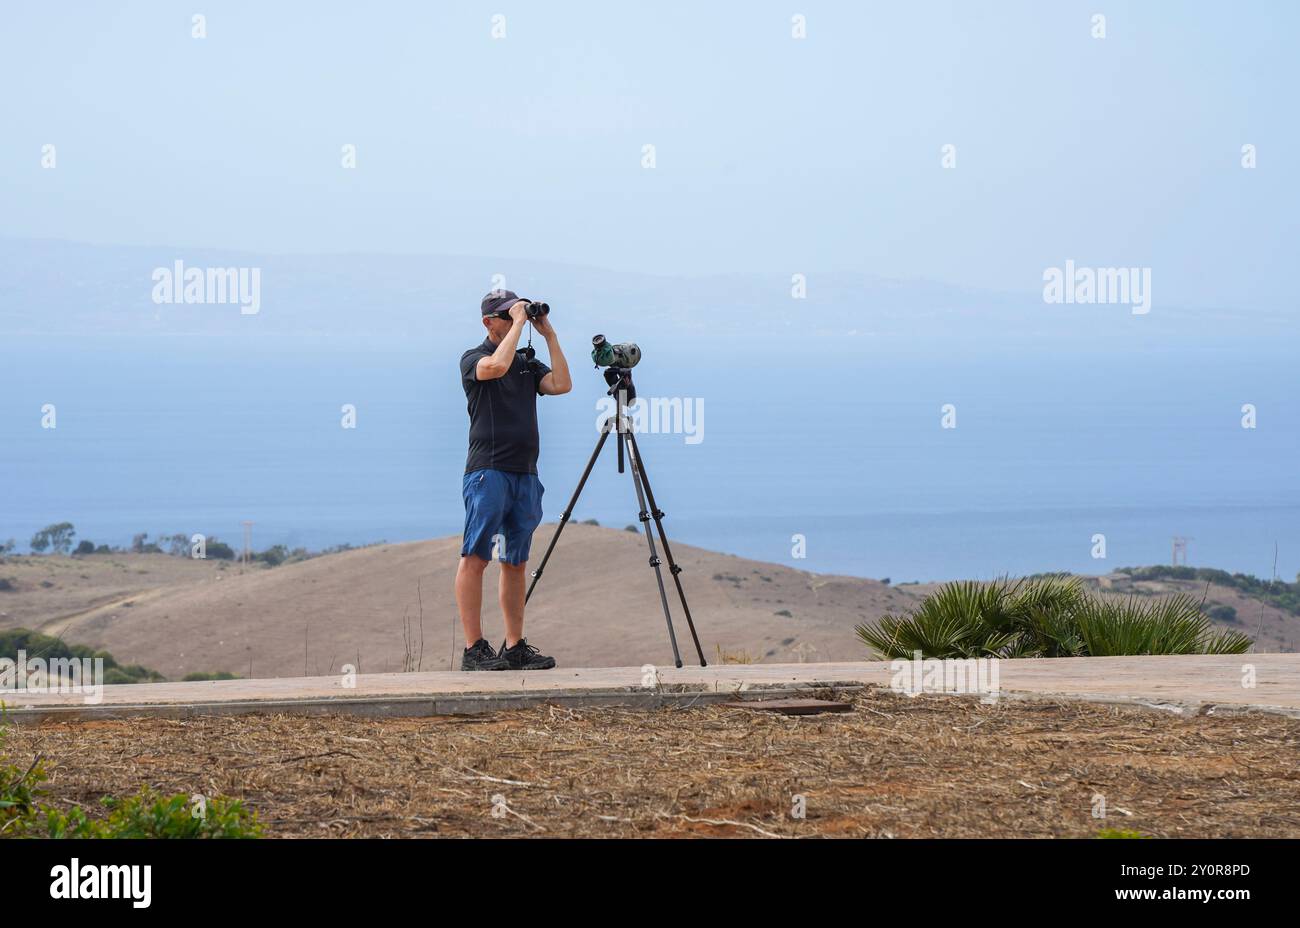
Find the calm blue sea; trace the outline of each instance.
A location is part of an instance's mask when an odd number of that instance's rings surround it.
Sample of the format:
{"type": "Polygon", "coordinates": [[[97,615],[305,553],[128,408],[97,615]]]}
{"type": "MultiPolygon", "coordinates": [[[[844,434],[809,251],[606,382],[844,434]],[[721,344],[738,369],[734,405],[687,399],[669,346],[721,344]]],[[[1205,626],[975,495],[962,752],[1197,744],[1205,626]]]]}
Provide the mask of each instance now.
{"type": "MultiPolygon", "coordinates": [[[[636,377],[641,394],[703,401],[702,441],[691,443],[681,434],[642,435],[647,467],[672,538],[703,547],[813,570],[909,581],[1057,570],[1101,572],[1121,566],[1169,562],[1171,535],[1190,536],[1190,563],[1268,575],[1292,579],[1300,569],[1299,374],[1286,353],[1132,350],[1019,346],[993,355],[949,349],[942,355],[887,341],[793,338],[785,344],[696,338],[677,345],[647,344],[636,377]],[[1242,404],[1257,406],[1258,428],[1241,428],[1242,404]],[[956,406],[956,429],[940,428],[943,404],[956,406]],[[1094,534],[1106,535],[1106,559],[1092,558],[1094,534]],[[791,557],[794,535],[805,536],[806,558],[791,557]]],[[[432,344],[333,338],[117,337],[7,337],[0,349],[0,537],[25,541],[49,522],[72,521],[80,538],[125,545],[135,533],[203,533],[237,543],[245,518],[254,522],[254,545],[308,546],[410,540],[459,533],[467,421],[456,361],[477,338],[470,330],[463,339],[432,344]],[[357,406],[357,429],[339,427],[344,403],[357,406]],[[57,429],[40,427],[44,404],[56,407],[57,429]]],[[[593,446],[603,381],[585,357],[588,338],[565,333],[577,387],[569,396],[541,400],[541,465],[548,520],[559,515],[593,446]]],[[[619,528],[635,520],[636,505],[629,477],[617,477],[611,445],[574,513],[619,528]]]]}

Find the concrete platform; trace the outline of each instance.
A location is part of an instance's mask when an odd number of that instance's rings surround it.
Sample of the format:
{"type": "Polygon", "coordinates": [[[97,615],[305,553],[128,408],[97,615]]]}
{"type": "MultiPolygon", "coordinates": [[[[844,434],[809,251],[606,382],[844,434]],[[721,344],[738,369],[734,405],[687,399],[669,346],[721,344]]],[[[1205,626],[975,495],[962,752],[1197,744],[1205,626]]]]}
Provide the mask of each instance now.
{"type": "MultiPolygon", "coordinates": [[[[737,694],[768,697],[805,696],[818,689],[850,690],[870,686],[890,688],[897,672],[888,661],[834,663],[721,665],[704,668],[562,668],[550,671],[475,673],[435,672],[358,675],[350,687],[341,676],[104,686],[100,702],[91,705],[81,694],[0,691],[10,721],[33,722],[49,719],[96,719],[140,716],[183,717],[239,713],[355,714],[375,716],[418,716],[474,713],[549,703],[572,706],[641,706],[647,708],[736,699],[737,694]]],[[[1036,659],[998,662],[998,698],[1064,698],[1142,706],[1183,714],[1270,712],[1300,718],[1300,654],[1261,654],[1257,655],[1036,659]]]]}

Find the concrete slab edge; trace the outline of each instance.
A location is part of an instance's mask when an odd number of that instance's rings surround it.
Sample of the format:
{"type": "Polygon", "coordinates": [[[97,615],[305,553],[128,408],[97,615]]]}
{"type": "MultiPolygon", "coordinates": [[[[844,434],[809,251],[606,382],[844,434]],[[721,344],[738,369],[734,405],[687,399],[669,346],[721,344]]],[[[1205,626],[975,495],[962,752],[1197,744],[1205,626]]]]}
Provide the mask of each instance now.
{"type": "Polygon", "coordinates": [[[375,718],[465,715],[533,707],[548,704],[571,708],[618,707],[649,709],[672,707],[682,708],[731,700],[746,694],[772,698],[807,696],[812,691],[860,691],[865,685],[856,681],[821,681],[807,684],[749,685],[718,689],[684,688],[633,688],[494,693],[490,692],[401,696],[307,698],[283,700],[251,700],[202,703],[169,703],[113,705],[8,706],[4,718],[17,724],[38,724],[48,721],[84,721],[137,718],[163,718],[176,719],[253,714],[288,714],[312,716],[346,715],[375,718]]]}

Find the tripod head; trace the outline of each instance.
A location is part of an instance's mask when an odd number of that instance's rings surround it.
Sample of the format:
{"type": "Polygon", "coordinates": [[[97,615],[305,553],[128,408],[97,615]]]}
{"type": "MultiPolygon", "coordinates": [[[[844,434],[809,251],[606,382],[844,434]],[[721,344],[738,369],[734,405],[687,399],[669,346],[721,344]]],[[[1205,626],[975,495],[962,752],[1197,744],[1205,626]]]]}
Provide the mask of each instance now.
{"type": "Polygon", "coordinates": [[[606,394],[618,398],[621,405],[627,405],[635,401],[636,397],[635,385],[633,384],[631,368],[614,366],[609,366],[603,371],[603,375],[609,387],[606,394]]]}

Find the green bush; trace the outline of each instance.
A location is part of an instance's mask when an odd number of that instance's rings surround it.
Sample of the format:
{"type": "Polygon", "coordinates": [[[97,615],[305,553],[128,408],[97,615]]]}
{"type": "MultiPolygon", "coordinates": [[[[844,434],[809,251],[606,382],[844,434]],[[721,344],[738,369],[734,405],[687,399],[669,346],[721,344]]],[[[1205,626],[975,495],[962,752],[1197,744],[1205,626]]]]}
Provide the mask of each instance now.
{"type": "Polygon", "coordinates": [[[1032,578],[981,583],[966,581],[946,584],[925,597],[915,609],[904,615],[885,614],[876,625],[857,625],[858,638],[886,658],[911,658],[917,651],[929,658],[1036,657],[1210,653],[1244,653],[1252,640],[1240,631],[1215,632],[1197,602],[1184,594],[1152,602],[1104,600],[1088,594],[1077,577],[1049,575],[1032,578]]]}
{"type": "Polygon", "coordinates": [[[53,809],[44,808],[45,834],[51,838],[256,838],[262,836],[263,831],[255,813],[245,808],[241,800],[218,797],[206,801],[202,814],[195,814],[197,808],[185,795],[161,796],[146,787],[134,796],[121,799],[106,797],[100,802],[109,810],[107,816],[101,819],[90,818],[79,806],[65,814],[53,809]]]}
{"type": "Polygon", "coordinates": [[[48,660],[61,658],[82,659],[103,659],[104,684],[160,682],[166,680],[163,675],[140,665],[119,666],[110,653],[83,645],[69,644],[61,639],[23,628],[0,631],[0,656],[16,659],[18,651],[25,651],[28,659],[41,658],[48,660]]]}
{"type": "Polygon", "coordinates": [[[1235,623],[1239,621],[1237,611],[1234,607],[1224,604],[1216,604],[1208,606],[1203,606],[1202,610],[1210,619],[1227,623],[1235,623]]]}
{"type": "Polygon", "coordinates": [[[227,544],[218,540],[215,537],[207,539],[205,547],[206,558],[225,560],[233,560],[235,557],[235,551],[227,544]]]}
{"type": "Polygon", "coordinates": [[[283,564],[289,557],[290,551],[283,545],[275,545],[262,552],[253,554],[251,559],[265,563],[270,567],[274,567],[283,564]]]}
{"type": "MultiPolygon", "coordinates": [[[[0,764],[0,836],[15,836],[25,834],[37,809],[37,796],[40,791],[40,783],[48,778],[38,757],[25,769],[12,764],[0,764]]],[[[5,728],[0,718],[0,747],[3,747],[5,728]]]]}

